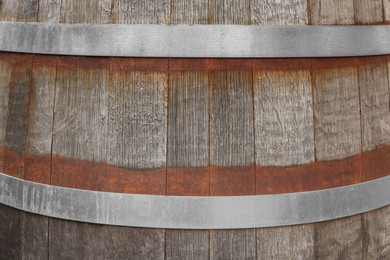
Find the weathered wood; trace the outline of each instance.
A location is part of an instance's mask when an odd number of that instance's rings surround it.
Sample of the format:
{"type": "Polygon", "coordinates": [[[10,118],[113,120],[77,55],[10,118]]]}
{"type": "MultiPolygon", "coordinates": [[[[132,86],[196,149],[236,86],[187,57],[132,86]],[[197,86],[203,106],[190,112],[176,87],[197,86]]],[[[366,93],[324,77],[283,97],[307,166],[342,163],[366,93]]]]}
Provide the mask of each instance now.
{"type": "Polygon", "coordinates": [[[355,25],[356,24],[369,24],[382,23],[384,20],[383,0],[369,0],[371,1],[363,0],[354,0],[355,25]]]}
{"type": "Polygon", "coordinates": [[[234,0],[209,0],[209,23],[212,24],[250,24],[251,22],[250,4],[250,0],[242,0],[238,1],[234,0]]]}
{"type": "Polygon", "coordinates": [[[364,237],[363,244],[363,260],[376,259],[390,259],[390,206],[388,206],[383,208],[363,214],[363,233],[364,237]]]}
{"type": "Polygon", "coordinates": [[[16,209],[0,204],[0,259],[2,260],[17,259],[21,259],[21,251],[20,228],[20,211],[16,209]]]}
{"type": "Polygon", "coordinates": [[[164,258],[168,260],[181,259],[191,259],[195,260],[202,259],[209,259],[209,230],[166,230],[166,258],[164,258]]]}
{"type": "Polygon", "coordinates": [[[131,1],[127,0],[117,0],[113,2],[112,16],[112,20],[114,23],[125,24],[168,24],[170,16],[170,0],[155,1],[153,0],[135,0],[131,1]]]}
{"type": "Polygon", "coordinates": [[[314,224],[310,224],[306,225],[301,225],[281,227],[257,229],[257,259],[282,259],[315,259],[315,253],[314,249],[315,239],[315,232],[314,224]]]}
{"type": "Polygon", "coordinates": [[[171,9],[170,24],[208,24],[208,0],[171,0],[171,9]]]}
{"type": "Polygon", "coordinates": [[[341,167],[343,161],[337,162],[336,160],[343,159],[353,156],[361,152],[361,137],[359,96],[357,67],[339,67],[341,68],[323,69],[313,72],[314,96],[314,134],[316,157],[317,161],[329,161],[329,163],[325,162],[316,164],[316,171],[317,179],[324,179],[328,176],[332,176],[333,183],[317,183],[317,188],[329,188],[335,186],[339,179],[344,181],[341,185],[352,184],[361,181],[361,162],[359,158],[353,158],[347,163],[347,168],[341,167]]]}
{"type": "Polygon", "coordinates": [[[61,0],[39,0],[38,22],[44,22],[57,23],[60,21],[61,9],[61,0]]]}
{"type": "Polygon", "coordinates": [[[38,18],[38,14],[39,0],[24,0],[19,2],[17,17],[17,20],[21,22],[37,22],[38,18]]]}
{"type": "Polygon", "coordinates": [[[308,0],[309,24],[317,25],[339,25],[354,24],[354,0],[342,0],[344,1],[336,0],[308,0]]]}
{"type": "Polygon", "coordinates": [[[362,247],[363,241],[362,218],[361,214],[356,216],[330,221],[315,224],[316,235],[315,244],[315,254],[317,259],[362,259],[362,247]]]}
{"type": "Polygon", "coordinates": [[[390,0],[383,0],[383,9],[384,15],[383,13],[384,18],[384,22],[386,23],[390,23],[390,0]]]}
{"type": "Polygon", "coordinates": [[[52,143],[53,113],[56,79],[56,72],[57,58],[53,57],[35,57],[32,72],[32,82],[29,105],[29,119],[27,136],[25,168],[25,179],[45,183],[50,183],[50,176],[51,168],[50,158],[52,143]]]}
{"type": "Polygon", "coordinates": [[[238,230],[214,230],[210,231],[210,260],[219,259],[223,260],[236,259],[256,259],[256,229],[240,229],[238,230]]]}
{"type": "Polygon", "coordinates": [[[57,77],[54,111],[53,146],[52,151],[54,156],[53,161],[52,184],[61,186],[85,188],[85,185],[100,191],[105,184],[105,175],[92,169],[79,170],[78,172],[68,171],[62,162],[62,157],[76,158],[80,160],[86,160],[94,162],[106,161],[107,145],[108,91],[108,80],[109,70],[98,66],[100,60],[93,58],[83,58],[61,58],[59,61],[57,77]]]}
{"type": "Polygon", "coordinates": [[[33,214],[24,212],[20,212],[20,228],[21,226],[20,235],[21,243],[22,247],[21,249],[22,259],[48,259],[48,231],[48,217],[33,214]]]}
{"type": "Polygon", "coordinates": [[[299,0],[295,1],[285,0],[276,1],[264,0],[260,1],[252,0],[250,1],[251,17],[251,24],[276,25],[305,25],[308,23],[307,0],[299,0]]]}
{"type": "MultiPolygon", "coordinates": [[[[61,0],[60,17],[60,23],[82,23],[87,24],[106,23],[110,23],[112,20],[112,5],[111,0],[104,0],[94,1],[82,0],[78,1],[70,0],[61,0]]],[[[54,10],[55,14],[55,19],[57,19],[58,11],[57,6],[54,10]]]]}
{"type": "Polygon", "coordinates": [[[15,21],[17,20],[18,8],[20,4],[20,1],[10,0],[1,0],[0,3],[0,20],[3,21],[15,21]]]}
{"type": "Polygon", "coordinates": [[[390,100],[387,62],[386,58],[381,58],[372,64],[363,65],[359,66],[360,107],[361,111],[362,137],[362,148],[365,152],[363,155],[363,175],[365,180],[369,180],[378,177],[382,177],[389,173],[390,165],[390,153],[382,152],[380,150],[389,151],[390,143],[390,109],[389,104],[390,100]]]}
{"type": "Polygon", "coordinates": [[[218,69],[212,72],[211,77],[211,90],[210,111],[211,115],[210,124],[210,164],[215,166],[210,173],[210,195],[240,195],[255,194],[254,153],[254,125],[252,75],[251,71],[237,70],[232,69],[224,71],[218,69]]]}

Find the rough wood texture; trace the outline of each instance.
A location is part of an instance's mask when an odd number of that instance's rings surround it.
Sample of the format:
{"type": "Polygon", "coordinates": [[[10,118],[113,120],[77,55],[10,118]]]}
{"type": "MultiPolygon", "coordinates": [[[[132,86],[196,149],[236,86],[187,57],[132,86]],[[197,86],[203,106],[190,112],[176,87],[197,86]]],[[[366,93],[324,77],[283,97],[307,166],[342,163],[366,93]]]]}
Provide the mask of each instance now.
{"type": "Polygon", "coordinates": [[[39,0],[39,5],[38,22],[43,22],[58,23],[60,22],[61,8],[61,0],[39,0]]]}
{"type": "Polygon", "coordinates": [[[50,219],[50,246],[49,250],[50,259],[143,259],[164,259],[164,230],[121,227],[96,225],[55,219],[50,219]]]}
{"type": "Polygon", "coordinates": [[[390,23],[390,0],[383,0],[383,10],[384,22],[386,23],[390,23]]]}
{"type": "Polygon", "coordinates": [[[171,0],[171,11],[170,24],[208,24],[208,0],[171,0]]]}
{"type": "Polygon", "coordinates": [[[135,0],[131,1],[127,0],[118,0],[113,2],[112,8],[112,19],[114,23],[125,24],[165,24],[169,23],[170,11],[170,0],[163,0],[159,1],[149,0],[135,0]]]}
{"type": "Polygon", "coordinates": [[[210,260],[220,259],[222,260],[237,259],[256,259],[256,229],[242,229],[238,230],[210,230],[210,260]]]}
{"type": "Polygon", "coordinates": [[[286,0],[273,1],[267,0],[258,1],[254,0],[250,0],[250,6],[252,15],[251,20],[251,24],[276,25],[305,25],[308,23],[307,0],[298,0],[294,1],[286,0]]]}
{"type": "MultiPolygon", "coordinates": [[[[75,1],[73,0],[61,0],[60,17],[60,23],[82,23],[86,24],[107,23],[111,22],[111,4],[112,6],[111,0],[90,1],[86,0],[75,1]]],[[[53,19],[58,20],[57,16],[58,14],[58,7],[57,2],[51,6],[53,14],[53,19]]],[[[47,17],[50,14],[46,14],[47,17]]]]}
{"type": "Polygon", "coordinates": [[[363,151],[377,150],[371,153],[365,152],[363,155],[363,175],[365,180],[368,180],[389,174],[390,164],[390,137],[390,100],[387,63],[386,59],[381,58],[376,63],[359,66],[359,80],[361,109],[362,139],[362,147],[363,151]]]}
{"type": "MultiPolygon", "coordinates": [[[[314,120],[316,161],[324,161],[316,164],[316,172],[317,178],[323,178],[322,175],[333,176],[331,179],[337,180],[339,178],[346,179],[344,185],[355,183],[361,181],[361,162],[359,158],[355,159],[351,158],[344,170],[342,166],[342,160],[339,164],[336,160],[342,159],[353,156],[361,152],[360,108],[359,101],[358,77],[356,67],[343,67],[345,68],[326,69],[313,72],[314,96],[314,120]]],[[[317,188],[328,188],[335,185],[323,186],[317,183],[317,188]]]]}
{"type": "Polygon", "coordinates": [[[20,3],[19,1],[11,0],[1,0],[0,3],[0,20],[3,21],[16,21],[16,19],[18,11],[18,7],[20,3]]]}
{"type": "Polygon", "coordinates": [[[250,0],[242,0],[238,1],[234,0],[209,0],[209,23],[212,24],[251,24],[250,4],[250,0]]]}
{"type": "Polygon", "coordinates": [[[354,0],[342,0],[344,1],[336,0],[308,0],[309,20],[309,24],[317,25],[339,25],[354,24],[354,0]]]}
{"type": "Polygon", "coordinates": [[[43,259],[41,260],[48,259],[48,231],[48,217],[41,216],[24,212],[20,212],[20,225],[21,229],[20,232],[22,259],[43,259]]]}
{"type": "Polygon", "coordinates": [[[376,259],[390,259],[390,208],[389,206],[370,212],[363,214],[363,225],[364,231],[363,235],[364,239],[363,248],[363,260],[376,259]]]}
{"type": "Polygon", "coordinates": [[[314,247],[315,241],[315,233],[314,224],[310,224],[306,225],[301,225],[281,227],[257,229],[257,259],[276,259],[274,260],[281,259],[314,259],[315,257],[314,247]]]}
{"type": "Polygon", "coordinates": [[[324,222],[315,224],[316,234],[315,247],[317,259],[362,259],[362,247],[363,243],[362,232],[362,218],[361,214],[356,216],[350,217],[337,220],[324,222]]]}
{"type": "Polygon", "coordinates": [[[209,230],[166,230],[166,258],[164,258],[168,260],[183,259],[193,260],[204,259],[208,259],[209,255],[209,230]]]}
{"type": "Polygon", "coordinates": [[[355,23],[356,24],[370,24],[381,23],[384,21],[383,0],[354,0],[355,23]]]}
{"type": "Polygon", "coordinates": [[[287,166],[305,164],[314,161],[313,113],[312,104],[311,80],[309,71],[286,71],[266,72],[260,71],[254,74],[255,79],[254,86],[255,112],[256,164],[263,166],[287,166]]]}
{"type": "Polygon", "coordinates": [[[254,153],[254,131],[253,100],[252,73],[249,71],[231,70],[226,71],[217,70],[212,72],[211,77],[212,91],[210,104],[211,108],[210,131],[210,164],[216,166],[226,166],[213,169],[210,173],[210,195],[236,195],[255,194],[254,153]],[[238,166],[242,166],[238,172],[233,168],[238,166]]]}
{"type": "Polygon", "coordinates": [[[178,69],[187,68],[183,71],[172,71],[169,76],[168,144],[167,151],[168,181],[167,185],[169,195],[209,195],[209,174],[208,170],[209,160],[209,134],[208,130],[209,126],[209,81],[207,71],[198,71],[194,68],[197,64],[190,64],[194,61],[188,60],[188,63],[184,62],[179,64],[171,64],[171,67],[177,66],[178,69]]]}
{"type": "Polygon", "coordinates": [[[24,0],[19,2],[17,17],[17,20],[21,22],[35,22],[38,20],[39,0],[24,0]]]}
{"type": "Polygon", "coordinates": [[[20,228],[21,230],[20,216],[21,212],[13,208],[0,204],[0,259],[2,260],[17,259],[21,259],[21,251],[20,228]]]}

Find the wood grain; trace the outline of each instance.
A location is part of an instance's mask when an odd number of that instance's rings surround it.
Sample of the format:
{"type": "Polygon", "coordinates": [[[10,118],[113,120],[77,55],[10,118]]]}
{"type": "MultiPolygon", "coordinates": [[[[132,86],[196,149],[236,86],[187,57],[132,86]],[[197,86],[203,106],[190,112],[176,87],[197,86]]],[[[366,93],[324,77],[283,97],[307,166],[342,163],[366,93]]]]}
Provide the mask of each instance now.
{"type": "Polygon", "coordinates": [[[21,212],[19,210],[0,204],[0,260],[17,259],[21,259],[21,255],[22,249],[21,251],[20,228],[21,228],[20,217],[21,212]]]}
{"type": "Polygon", "coordinates": [[[362,215],[357,215],[352,217],[344,218],[338,220],[316,223],[315,226],[316,237],[315,241],[316,259],[362,259],[362,253],[363,237],[362,232],[362,215]]]}
{"type": "Polygon", "coordinates": [[[127,0],[117,0],[113,1],[112,10],[112,19],[113,23],[126,24],[168,24],[170,16],[170,1],[168,0],[157,1],[149,0],[135,0],[131,1],[127,0]]]}
{"type": "Polygon", "coordinates": [[[233,0],[209,0],[209,24],[239,24],[243,25],[251,23],[250,0],[243,0],[239,1],[233,0]]]}
{"type": "MultiPolygon", "coordinates": [[[[60,10],[60,23],[75,23],[94,24],[107,23],[111,22],[111,0],[87,1],[89,0],[72,1],[74,0],[62,0],[60,10]]],[[[58,20],[57,16],[58,14],[58,8],[55,4],[52,8],[54,16],[53,15],[54,20],[58,20]]]]}
{"type": "Polygon", "coordinates": [[[381,23],[384,21],[384,17],[383,0],[372,0],[368,1],[364,0],[354,0],[355,25],[356,24],[374,24],[381,23]]]}
{"type": "Polygon", "coordinates": [[[314,25],[341,25],[354,24],[354,0],[345,0],[341,1],[337,0],[308,0],[309,24],[314,25]]]}
{"type": "MultiPolygon", "coordinates": [[[[351,157],[361,152],[360,106],[359,101],[358,76],[356,67],[343,67],[345,68],[327,69],[313,72],[314,96],[314,120],[316,160],[321,161],[316,167],[316,173],[317,179],[323,179],[322,175],[333,175],[332,179],[337,179],[336,173],[341,176],[348,174],[350,168],[355,177],[345,179],[349,180],[345,185],[361,181],[361,159],[350,160],[346,167],[342,167],[336,160],[351,157]],[[333,161],[331,166],[325,161],[333,161]]],[[[318,183],[316,187],[329,188],[333,186],[322,186],[318,183]]]]}
{"type": "MultiPolygon", "coordinates": [[[[54,111],[53,144],[52,151],[53,155],[62,156],[95,162],[106,161],[107,144],[108,92],[108,79],[109,73],[108,69],[103,69],[91,67],[94,62],[98,62],[96,58],[86,58],[79,57],[75,58],[60,58],[57,76],[54,111]],[[69,65],[65,62],[75,62],[69,65]]],[[[53,156],[52,181],[52,185],[78,187],[77,180],[71,174],[79,175],[80,179],[91,174],[99,174],[92,169],[84,169],[87,171],[67,172],[65,168],[61,167],[61,163],[53,156]]]]}
{"type": "Polygon", "coordinates": [[[61,0],[39,0],[38,22],[59,23],[60,22],[61,10],[61,0]]]}
{"type": "Polygon", "coordinates": [[[383,0],[383,10],[384,22],[388,24],[389,22],[390,24],[390,0],[383,0]]]}
{"type": "Polygon", "coordinates": [[[18,8],[20,3],[19,1],[11,0],[1,0],[0,3],[0,20],[3,21],[15,21],[17,20],[18,8]]]}
{"type": "Polygon", "coordinates": [[[208,18],[209,14],[208,7],[208,0],[171,0],[171,5],[170,24],[207,24],[209,19],[208,18]]]}
{"type": "Polygon", "coordinates": [[[376,259],[389,259],[390,257],[390,207],[388,206],[380,209],[376,210],[363,214],[363,227],[364,231],[363,254],[363,260],[376,259]]]}
{"type": "Polygon", "coordinates": [[[201,259],[209,259],[209,230],[166,230],[166,255],[165,259],[169,260],[180,259],[196,260],[201,259]]]}
{"type": "Polygon", "coordinates": [[[20,227],[21,251],[22,259],[48,259],[48,244],[49,239],[48,230],[48,224],[49,218],[44,216],[37,215],[25,212],[20,212],[20,227]]]}
{"type": "Polygon", "coordinates": [[[315,232],[314,224],[308,224],[306,225],[300,225],[281,227],[257,229],[257,259],[296,259],[315,259],[314,245],[315,243],[315,232]]]}
{"type": "Polygon", "coordinates": [[[216,166],[226,166],[222,168],[215,167],[211,169],[210,176],[210,195],[246,195],[255,193],[254,152],[254,132],[253,99],[252,76],[250,71],[230,70],[224,71],[216,70],[211,73],[212,90],[210,104],[211,113],[210,126],[210,164],[216,166]],[[233,167],[242,166],[239,172],[233,167]]]}
{"type": "Polygon", "coordinates": [[[39,2],[39,0],[24,0],[19,2],[17,17],[17,20],[21,22],[37,22],[38,18],[39,2]]]}
{"type": "Polygon", "coordinates": [[[239,229],[235,230],[210,230],[210,260],[219,259],[223,260],[236,259],[256,259],[256,229],[239,229]]]}
{"type": "Polygon", "coordinates": [[[307,0],[301,0],[293,1],[285,0],[275,1],[265,0],[261,1],[252,0],[250,1],[251,17],[251,24],[274,25],[306,25],[308,21],[307,0]]]}
{"type": "MultiPolygon", "coordinates": [[[[362,142],[362,147],[363,151],[371,151],[375,149],[387,151],[386,146],[390,147],[390,128],[389,85],[387,63],[387,59],[383,58],[376,63],[359,66],[359,81],[361,106],[362,142]]],[[[390,154],[377,151],[375,155],[367,153],[363,153],[363,172],[364,180],[369,180],[389,173],[390,165],[390,154]]]]}

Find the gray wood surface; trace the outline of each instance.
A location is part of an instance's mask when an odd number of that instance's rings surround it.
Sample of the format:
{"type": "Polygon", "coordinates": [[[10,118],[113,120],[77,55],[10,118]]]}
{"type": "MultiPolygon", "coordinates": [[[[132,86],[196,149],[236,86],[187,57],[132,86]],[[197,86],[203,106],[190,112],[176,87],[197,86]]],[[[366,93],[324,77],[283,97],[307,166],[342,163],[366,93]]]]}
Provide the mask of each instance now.
{"type": "Polygon", "coordinates": [[[209,0],[209,23],[212,24],[250,24],[251,22],[250,4],[250,0],[242,0],[238,1],[234,0],[209,0]]]}
{"type": "MultiPolygon", "coordinates": [[[[3,55],[1,55],[0,58],[0,149],[5,147],[6,125],[7,127],[8,110],[9,88],[9,84],[11,73],[11,66],[8,59],[9,56],[3,55]]],[[[2,155],[0,153],[0,161],[2,155]]],[[[1,169],[1,165],[0,164],[0,170],[3,170],[1,169]]]]}
{"type": "Polygon", "coordinates": [[[17,259],[21,259],[21,251],[20,228],[21,230],[20,216],[21,212],[13,208],[0,204],[0,259],[2,260],[17,259]]]}
{"type": "Polygon", "coordinates": [[[165,259],[169,260],[180,259],[196,260],[201,259],[209,259],[209,230],[171,230],[167,229],[165,234],[166,244],[166,255],[165,259]]]}
{"type": "MultiPolygon", "coordinates": [[[[81,0],[77,1],[71,0],[62,0],[60,4],[60,23],[81,23],[88,24],[103,23],[107,23],[111,22],[111,1],[102,0],[96,1],[81,0]]],[[[49,18],[52,17],[54,21],[58,21],[58,2],[56,2],[51,5],[46,6],[51,9],[53,15],[51,16],[45,15],[49,18]]]]}
{"type": "Polygon", "coordinates": [[[173,24],[207,24],[209,19],[208,20],[209,15],[208,10],[208,0],[171,0],[171,4],[170,23],[173,24]]]}
{"type": "Polygon", "coordinates": [[[19,2],[17,17],[17,20],[21,22],[36,22],[38,18],[39,2],[39,0],[24,0],[19,2]]]}
{"type": "Polygon", "coordinates": [[[22,259],[38,259],[43,260],[48,259],[48,251],[49,253],[48,242],[49,238],[48,233],[49,232],[48,227],[49,217],[41,216],[24,212],[20,212],[20,235],[21,249],[22,259]]]}
{"type": "Polygon", "coordinates": [[[390,207],[388,206],[383,208],[370,212],[363,214],[363,225],[364,231],[363,235],[364,239],[363,250],[363,260],[376,259],[390,259],[390,207]]]}
{"type": "Polygon", "coordinates": [[[257,229],[257,259],[262,260],[273,259],[277,260],[290,259],[315,259],[315,253],[314,249],[315,239],[314,224],[310,224],[306,225],[301,225],[281,227],[257,229]]]}
{"type": "Polygon", "coordinates": [[[315,242],[316,258],[319,259],[362,259],[362,247],[363,243],[362,228],[362,215],[356,215],[356,216],[330,221],[315,224],[316,239],[315,242]]]}
{"type": "Polygon", "coordinates": [[[390,0],[383,0],[383,4],[384,20],[387,24],[388,23],[390,22],[390,0]]]}
{"type": "Polygon", "coordinates": [[[371,1],[363,0],[354,0],[355,23],[360,24],[372,24],[381,23],[385,20],[384,19],[383,0],[369,0],[371,1]]]}
{"type": "Polygon", "coordinates": [[[342,0],[344,1],[336,0],[308,0],[309,20],[309,24],[320,25],[341,25],[354,24],[354,0],[342,0]]]}
{"type": "Polygon", "coordinates": [[[168,24],[170,15],[170,1],[168,0],[155,1],[151,0],[135,0],[131,1],[125,0],[119,0],[113,1],[112,10],[112,19],[113,23],[128,24],[168,24]]]}
{"type": "Polygon", "coordinates": [[[314,161],[313,110],[312,105],[311,76],[309,71],[274,71],[270,72],[258,71],[254,73],[254,91],[256,154],[256,164],[263,166],[282,166],[301,165],[314,161]]]}
{"type": "Polygon", "coordinates": [[[343,68],[336,68],[317,71],[313,73],[314,90],[315,142],[316,160],[334,160],[341,159],[355,155],[361,152],[360,108],[359,103],[358,77],[356,67],[347,67],[343,68]]]}
{"type": "Polygon", "coordinates": [[[106,139],[107,135],[108,93],[108,79],[109,73],[107,69],[99,69],[83,67],[82,60],[91,58],[74,58],[76,62],[73,66],[59,66],[57,76],[55,102],[54,110],[55,114],[53,132],[53,154],[68,157],[97,162],[105,161],[107,148],[106,139]]]}
{"type": "Polygon", "coordinates": [[[39,3],[38,22],[44,22],[57,23],[60,21],[61,9],[61,0],[40,0],[39,3]]]}
{"type": "Polygon", "coordinates": [[[387,62],[385,63],[379,63],[363,65],[359,66],[359,72],[360,101],[362,132],[362,147],[363,151],[369,151],[382,144],[390,144],[390,125],[389,86],[387,62]]]}
{"type": "Polygon", "coordinates": [[[2,0],[0,6],[0,20],[5,21],[16,21],[16,19],[18,11],[18,7],[20,3],[19,1],[11,0],[2,0]]]}
{"type": "Polygon", "coordinates": [[[294,1],[286,0],[275,1],[269,0],[255,1],[257,0],[250,0],[251,18],[251,24],[274,25],[305,25],[308,23],[308,19],[307,0],[298,0],[294,1]]]}

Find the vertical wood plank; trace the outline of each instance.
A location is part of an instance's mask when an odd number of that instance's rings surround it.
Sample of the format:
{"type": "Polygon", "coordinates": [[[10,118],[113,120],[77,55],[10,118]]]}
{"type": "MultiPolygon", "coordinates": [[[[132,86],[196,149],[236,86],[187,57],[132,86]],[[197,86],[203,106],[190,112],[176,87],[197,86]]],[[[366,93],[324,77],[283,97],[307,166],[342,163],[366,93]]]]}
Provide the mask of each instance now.
{"type": "Polygon", "coordinates": [[[3,21],[16,21],[17,19],[18,9],[20,2],[21,1],[9,0],[4,0],[0,1],[0,20],[3,21]]]}
{"type": "Polygon", "coordinates": [[[166,230],[166,260],[183,259],[191,259],[195,260],[200,259],[208,259],[209,255],[209,230],[166,230]]]}
{"type": "Polygon", "coordinates": [[[38,19],[38,14],[39,0],[25,0],[21,1],[18,2],[20,2],[18,7],[17,20],[21,22],[36,22],[38,19]]]}
{"type": "Polygon", "coordinates": [[[256,259],[256,229],[240,229],[236,230],[210,230],[210,260],[219,259],[223,260],[234,259],[256,259]]]}
{"type": "Polygon", "coordinates": [[[316,163],[316,172],[317,180],[322,180],[322,182],[316,184],[318,189],[351,184],[358,182],[362,180],[361,171],[361,161],[360,156],[351,157],[361,152],[361,139],[359,94],[357,68],[353,66],[351,67],[342,67],[338,68],[322,69],[313,72],[314,96],[315,144],[316,158],[319,162],[316,163]]]}
{"type": "Polygon", "coordinates": [[[368,1],[362,0],[354,0],[354,4],[355,22],[357,24],[370,24],[381,23],[384,21],[384,17],[383,0],[372,0],[368,1]]]}
{"type": "Polygon", "coordinates": [[[113,22],[121,24],[168,24],[170,17],[170,0],[155,1],[153,0],[117,0],[113,2],[113,22]]]}
{"type": "Polygon", "coordinates": [[[61,0],[39,0],[39,4],[38,21],[39,22],[59,23],[61,14],[61,0]]]}
{"type": "Polygon", "coordinates": [[[309,24],[314,25],[341,25],[354,24],[354,4],[353,0],[345,0],[341,1],[337,0],[308,0],[309,18],[309,24]]]}
{"type": "Polygon", "coordinates": [[[27,135],[27,140],[25,158],[25,179],[32,181],[50,184],[50,176],[51,168],[50,158],[52,142],[53,113],[56,78],[56,72],[57,58],[53,57],[37,56],[34,59],[32,74],[32,83],[29,106],[29,123],[27,135]]]}
{"type": "Polygon", "coordinates": [[[359,78],[360,96],[361,102],[360,107],[361,111],[362,137],[363,161],[363,174],[364,180],[369,180],[375,178],[386,176],[389,172],[390,166],[390,116],[389,83],[386,57],[382,57],[373,63],[359,66],[359,78]]]}
{"type": "Polygon", "coordinates": [[[30,213],[24,212],[20,212],[20,222],[21,230],[20,234],[21,244],[21,249],[22,259],[48,259],[48,221],[48,217],[36,215],[30,213]]]}
{"type": "Polygon", "coordinates": [[[389,22],[390,24],[390,0],[383,0],[383,10],[384,22],[388,24],[389,22]]]}
{"type": "Polygon", "coordinates": [[[390,259],[390,206],[389,206],[363,214],[363,226],[364,230],[363,251],[363,260],[376,259],[390,259]]]}
{"type": "Polygon", "coordinates": [[[208,24],[208,0],[171,0],[171,9],[170,24],[208,24]]]}
{"type": "Polygon", "coordinates": [[[251,23],[250,0],[243,0],[239,1],[233,0],[209,0],[209,24],[239,24],[243,25],[251,23]]]}
{"type": "Polygon", "coordinates": [[[260,1],[252,0],[250,1],[251,13],[251,24],[274,25],[304,25],[308,24],[307,0],[298,0],[294,1],[284,0],[276,1],[264,0],[260,1]]]}
{"type": "Polygon", "coordinates": [[[58,68],[54,110],[55,114],[54,116],[53,139],[52,184],[61,186],[99,190],[104,190],[106,183],[104,168],[97,170],[93,168],[81,170],[76,168],[67,168],[68,163],[67,158],[72,158],[94,162],[106,161],[107,140],[108,96],[108,83],[109,69],[102,66],[99,62],[103,63],[99,58],[86,58],[78,57],[76,58],[66,57],[60,58],[58,68]]]}
{"type": "MultiPolygon", "coordinates": [[[[112,0],[101,0],[97,1],[81,0],[77,1],[69,0],[61,0],[60,17],[60,23],[80,23],[89,24],[112,23],[112,0]]],[[[57,8],[55,13],[57,16],[57,8]]]]}
{"type": "Polygon", "coordinates": [[[362,259],[362,246],[363,242],[362,231],[362,216],[360,215],[336,220],[318,223],[315,224],[316,232],[316,240],[315,244],[316,256],[317,259],[362,259]]]}
{"type": "Polygon", "coordinates": [[[314,245],[315,243],[315,233],[314,224],[309,224],[305,225],[301,225],[270,228],[257,229],[257,259],[281,259],[315,259],[314,245]]]}
{"type": "Polygon", "coordinates": [[[9,259],[21,259],[21,251],[20,228],[20,211],[16,209],[0,204],[0,259],[8,260],[9,259]]]}
{"type": "Polygon", "coordinates": [[[154,62],[149,60],[128,60],[123,63],[119,59],[113,61],[112,73],[109,91],[109,116],[108,151],[108,163],[128,170],[126,174],[122,174],[121,179],[115,176],[122,173],[115,171],[109,171],[108,183],[116,181],[115,185],[119,188],[122,187],[122,192],[139,193],[166,194],[166,164],[167,118],[167,62],[163,62],[164,71],[155,71],[150,66],[154,62]],[[140,182],[148,176],[151,180],[147,182],[140,182]],[[140,66],[144,62],[145,68],[141,70],[140,66]],[[146,172],[142,170],[150,169],[146,172]]]}
{"type": "Polygon", "coordinates": [[[306,70],[292,71],[270,71],[263,70],[254,72],[255,127],[256,163],[258,167],[256,179],[256,191],[258,194],[269,193],[280,193],[300,190],[315,189],[315,182],[314,167],[308,170],[306,166],[295,170],[285,168],[285,166],[295,166],[302,165],[314,162],[314,142],[312,96],[310,72],[306,70]],[[294,175],[293,177],[285,176],[289,174],[294,175]],[[293,180],[289,183],[285,182],[290,179],[293,180]]]}

